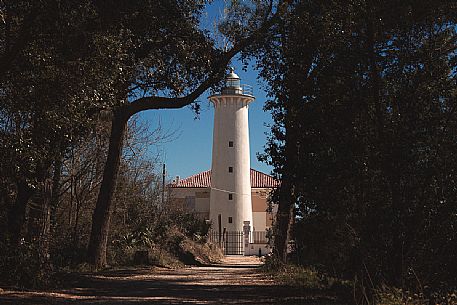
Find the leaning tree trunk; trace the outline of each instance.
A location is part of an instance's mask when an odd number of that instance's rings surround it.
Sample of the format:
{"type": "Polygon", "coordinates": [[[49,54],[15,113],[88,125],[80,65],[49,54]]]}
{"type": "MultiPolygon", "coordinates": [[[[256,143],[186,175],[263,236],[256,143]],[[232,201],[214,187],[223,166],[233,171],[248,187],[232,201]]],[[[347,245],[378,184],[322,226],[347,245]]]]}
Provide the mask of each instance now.
{"type": "Polygon", "coordinates": [[[110,220],[112,212],[112,199],[115,188],[120,161],[123,144],[123,140],[126,126],[129,116],[120,110],[115,112],[112,119],[111,134],[110,134],[108,154],[104,169],[103,178],[92,219],[92,226],[88,249],[88,262],[94,265],[96,269],[105,267],[107,264],[106,254],[110,220]]]}

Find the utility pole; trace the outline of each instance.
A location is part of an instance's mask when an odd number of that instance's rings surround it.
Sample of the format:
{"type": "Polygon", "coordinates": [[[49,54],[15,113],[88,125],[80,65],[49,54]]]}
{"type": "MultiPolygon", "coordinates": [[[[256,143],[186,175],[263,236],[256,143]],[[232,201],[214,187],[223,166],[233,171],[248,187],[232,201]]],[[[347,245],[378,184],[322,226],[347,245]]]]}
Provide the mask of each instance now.
{"type": "Polygon", "coordinates": [[[162,177],[162,207],[164,203],[165,189],[165,180],[166,170],[166,166],[164,162],[163,166],[162,177]]]}

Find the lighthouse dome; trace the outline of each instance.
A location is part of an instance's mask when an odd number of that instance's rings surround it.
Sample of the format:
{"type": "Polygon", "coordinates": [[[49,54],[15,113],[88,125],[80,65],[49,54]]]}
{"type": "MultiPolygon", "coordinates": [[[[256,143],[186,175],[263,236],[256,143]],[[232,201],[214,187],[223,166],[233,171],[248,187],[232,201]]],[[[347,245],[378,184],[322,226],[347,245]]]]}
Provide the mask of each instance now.
{"type": "Polygon", "coordinates": [[[231,79],[240,79],[238,75],[234,72],[234,68],[232,67],[230,68],[230,72],[228,75],[227,73],[226,80],[231,79]]]}
{"type": "Polygon", "coordinates": [[[248,97],[254,98],[252,88],[251,86],[245,84],[241,84],[240,80],[242,79],[238,76],[235,72],[232,66],[229,73],[225,76],[223,84],[220,93],[215,92],[215,94],[211,95],[209,98],[211,101],[212,97],[227,95],[225,96],[240,95],[248,97]]]}
{"type": "MultiPolygon", "coordinates": [[[[232,91],[237,90],[241,90],[241,88],[240,77],[234,72],[234,68],[232,67],[230,68],[230,72],[225,78],[225,84],[224,89],[228,89],[232,91]]],[[[236,91],[232,93],[243,93],[241,92],[236,91]]]]}

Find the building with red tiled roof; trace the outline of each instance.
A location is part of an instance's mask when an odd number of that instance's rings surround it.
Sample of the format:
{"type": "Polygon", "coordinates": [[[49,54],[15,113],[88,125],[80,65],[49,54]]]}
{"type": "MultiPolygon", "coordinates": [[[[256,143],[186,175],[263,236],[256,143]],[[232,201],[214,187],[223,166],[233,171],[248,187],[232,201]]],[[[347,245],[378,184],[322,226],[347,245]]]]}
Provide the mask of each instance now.
{"type": "MultiPolygon", "coordinates": [[[[193,213],[204,219],[209,219],[211,180],[211,169],[182,179],[176,178],[169,186],[171,201],[175,206],[188,212],[193,213]]],[[[267,198],[272,189],[278,186],[280,183],[271,176],[256,170],[250,168],[251,196],[253,219],[253,230],[263,232],[271,227],[275,211],[268,212],[268,205],[267,198]]],[[[223,192],[225,190],[218,190],[223,192]]]]}
{"type": "MultiPolygon", "coordinates": [[[[209,188],[211,185],[211,169],[203,172],[196,174],[184,179],[176,179],[170,186],[174,188],[209,188]]],[[[250,176],[251,188],[273,188],[278,186],[278,181],[271,176],[251,168],[250,171],[250,176]]]]}

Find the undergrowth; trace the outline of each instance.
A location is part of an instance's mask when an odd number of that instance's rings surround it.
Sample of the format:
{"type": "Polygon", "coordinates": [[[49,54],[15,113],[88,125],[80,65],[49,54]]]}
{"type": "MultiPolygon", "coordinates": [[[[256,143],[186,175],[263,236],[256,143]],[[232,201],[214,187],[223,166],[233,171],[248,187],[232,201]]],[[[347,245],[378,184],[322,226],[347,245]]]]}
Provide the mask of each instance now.
{"type": "Polygon", "coordinates": [[[457,305],[457,296],[456,292],[438,292],[432,293],[428,296],[425,296],[423,292],[413,292],[393,287],[384,286],[380,288],[375,290],[374,299],[372,303],[378,305],[427,305],[431,304],[436,305],[457,305]]]}
{"type": "Polygon", "coordinates": [[[308,291],[313,291],[317,290],[329,295],[333,295],[349,304],[364,305],[457,305],[457,292],[449,289],[437,292],[422,291],[416,292],[385,285],[381,285],[375,288],[366,286],[355,280],[351,281],[337,278],[330,276],[310,266],[303,266],[292,264],[285,264],[272,256],[265,258],[265,265],[261,268],[279,284],[289,286],[302,288],[308,291]]]}
{"type": "Polygon", "coordinates": [[[350,287],[350,282],[341,280],[327,275],[318,271],[313,267],[294,265],[296,264],[284,264],[272,256],[266,258],[264,266],[262,267],[264,271],[274,277],[274,278],[278,283],[289,286],[301,287],[306,289],[323,290],[345,289],[350,287]]]}

